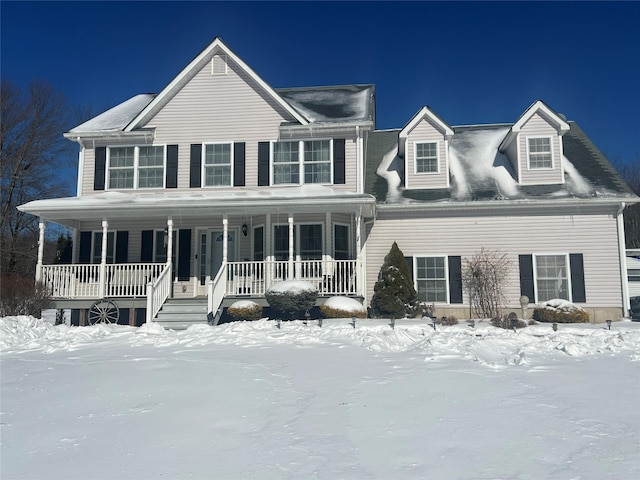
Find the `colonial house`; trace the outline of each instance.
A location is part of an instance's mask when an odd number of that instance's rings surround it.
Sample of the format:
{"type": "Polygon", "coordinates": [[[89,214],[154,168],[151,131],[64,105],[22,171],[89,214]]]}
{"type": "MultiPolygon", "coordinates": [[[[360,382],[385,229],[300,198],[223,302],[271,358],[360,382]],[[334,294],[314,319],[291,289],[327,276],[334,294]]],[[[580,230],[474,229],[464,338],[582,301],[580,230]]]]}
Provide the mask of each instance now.
{"type": "Polygon", "coordinates": [[[158,94],[139,94],[63,134],[79,145],[77,196],[28,202],[19,209],[40,217],[41,246],[47,221],[73,229],[73,263],[44,266],[41,247],[36,276],[54,297],[58,308],[70,308],[77,324],[103,319],[135,324],[152,321],[180,328],[194,321],[215,321],[224,307],[241,297],[264,301],[265,289],[282,280],[303,279],[317,285],[321,300],[334,295],[354,296],[368,305],[385,255],[395,240],[407,257],[421,301],[435,304],[439,314],[469,315],[470,300],[460,278],[463,264],[483,247],[506,254],[512,266],[507,294],[510,308],[519,308],[522,294],[533,304],[560,297],[588,309],[594,321],[625,316],[629,305],[622,216],[624,204],[638,200],[579,127],[538,100],[512,123],[452,127],[425,105],[398,130],[375,130],[375,85],[353,85],[276,89],[271,87],[217,37],[158,94]]]}

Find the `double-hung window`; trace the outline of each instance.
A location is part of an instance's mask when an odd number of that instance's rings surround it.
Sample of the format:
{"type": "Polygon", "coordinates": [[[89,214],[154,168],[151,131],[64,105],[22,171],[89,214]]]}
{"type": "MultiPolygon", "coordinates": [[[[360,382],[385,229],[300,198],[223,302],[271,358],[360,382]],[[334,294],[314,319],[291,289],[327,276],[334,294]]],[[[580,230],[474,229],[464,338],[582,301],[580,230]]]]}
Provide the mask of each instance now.
{"type": "Polygon", "coordinates": [[[437,142],[429,142],[427,143],[415,143],[415,155],[416,173],[438,173],[438,167],[437,142]]]}
{"type": "Polygon", "coordinates": [[[284,184],[298,184],[300,167],[299,162],[299,142],[295,141],[291,142],[276,142],[273,146],[273,185],[284,184]]]}
{"type": "Polygon", "coordinates": [[[165,146],[128,146],[126,147],[110,147],[108,162],[108,189],[131,189],[160,188],[164,187],[165,167],[165,146]]]}
{"type": "Polygon", "coordinates": [[[537,293],[537,302],[544,302],[553,299],[559,299],[570,300],[569,295],[569,278],[567,264],[567,255],[537,255],[535,258],[535,273],[537,293]]]}
{"type": "Polygon", "coordinates": [[[547,137],[543,137],[539,138],[528,138],[528,149],[529,169],[547,169],[553,167],[552,159],[551,138],[547,137]]]}
{"type": "Polygon", "coordinates": [[[232,175],[232,153],[231,144],[227,143],[225,144],[206,144],[204,151],[204,160],[203,164],[204,174],[204,186],[230,186],[232,175]]]}
{"type": "Polygon", "coordinates": [[[416,260],[417,273],[416,271],[417,289],[420,302],[435,303],[448,303],[447,278],[446,257],[418,257],[416,260]]]}
{"type": "Polygon", "coordinates": [[[332,140],[309,140],[305,141],[281,141],[273,143],[272,171],[273,185],[290,184],[308,184],[331,183],[331,164],[332,160],[331,149],[332,140]]]}
{"type": "Polygon", "coordinates": [[[304,141],[304,183],[330,183],[331,179],[331,167],[330,140],[319,140],[315,141],[304,141]]]}

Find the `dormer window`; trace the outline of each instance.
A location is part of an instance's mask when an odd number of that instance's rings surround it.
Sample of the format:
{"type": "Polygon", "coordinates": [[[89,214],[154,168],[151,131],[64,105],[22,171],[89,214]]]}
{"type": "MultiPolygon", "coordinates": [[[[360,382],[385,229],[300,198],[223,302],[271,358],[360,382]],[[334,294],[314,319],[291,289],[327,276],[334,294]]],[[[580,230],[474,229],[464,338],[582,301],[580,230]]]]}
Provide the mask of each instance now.
{"type": "Polygon", "coordinates": [[[415,143],[415,169],[416,173],[438,173],[438,148],[437,142],[430,142],[426,143],[415,143]]]}
{"type": "Polygon", "coordinates": [[[551,145],[551,137],[543,137],[541,138],[528,138],[528,160],[530,169],[549,169],[553,168],[551,145]]]}

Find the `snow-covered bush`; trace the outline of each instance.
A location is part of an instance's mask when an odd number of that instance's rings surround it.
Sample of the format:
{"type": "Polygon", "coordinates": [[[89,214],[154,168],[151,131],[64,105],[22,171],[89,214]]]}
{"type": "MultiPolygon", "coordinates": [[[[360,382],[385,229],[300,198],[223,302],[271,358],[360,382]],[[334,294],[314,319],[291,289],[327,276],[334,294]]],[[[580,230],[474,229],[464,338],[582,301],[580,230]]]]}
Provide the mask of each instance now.
{"type": "MultiPolygon", "coordinates": [[[[495,317],[491,319],[491,324],[496,327],[500,328],[509,329],[513,328],[511,321],[506,314],[505,316],[499,317],[495,317]]],[[[527,327],[527,323],[523,320],[517,319],[517,324],[516,322],[515,328],[519,329],[527,327]]]]}
{"type": "Polygon", "coordinates": [[[308,282],[295,280],[289,280],[276,283],[265,293],[266,299],[270,306],[276,310],[289,315],[293,319],[296,314],[300,315],[312,308],[315,304],[318,294],[317,288],[308,282]]]}
{"type": "Polygon", "coordinates": [[[481,318],[500,318],[502,313],[502,305],[506,304],[504,291],[508,280],[510,265],[506,255],[496,251],[488,250],[483,247],[470,259],[465,259],[462,274],[463,283],[471,298],[475,315],[481,318]]]}
{"type": "Polygon", "coordinates": [[[360,304],[360,302],[353,298],[336,296],[328,298],[322,306],[320,306],[320,310],[325,318],[351,318],[349,317],[364,318],[368,317],[366,307],[360,304]]]}
{"type": "Polygon", "coordinates": [[[254,321],[262,318],[262,306],[252,301],[246,300],[242,300],[234,303],[228,307],[227,312],[235,321],[254,321]]]}
{"type": "Polygon", "coordinates": [[[386,257],[380,270],[371,301],[371,306],[376,317],[383,317],[402,318],[415,315],[418,307],[418,296],[413,284],[409,268],[402,252],[395,241],[386,257]]]}
{"type": "Polygon", "coordinates": [[[558,299],[554,299],[540,304],[539,307],[535,308],[533,314],[533,319],[540,322],[555,323],[589,323],[589,316],[587,311],[565,300],[558,299]]]}
{"type": "Polygon", "coordinates": [[[457,317],[453,316],[444,316],[436,320],[436,323],[442,325],[449,326],[456,325],[459,323],[457,317]]]}

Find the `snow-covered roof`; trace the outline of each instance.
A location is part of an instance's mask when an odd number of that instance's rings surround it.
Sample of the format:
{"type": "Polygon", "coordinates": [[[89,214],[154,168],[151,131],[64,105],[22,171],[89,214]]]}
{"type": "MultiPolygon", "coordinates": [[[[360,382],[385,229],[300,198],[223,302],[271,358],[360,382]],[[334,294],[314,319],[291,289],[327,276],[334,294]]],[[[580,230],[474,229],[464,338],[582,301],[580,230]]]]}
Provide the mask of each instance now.
{"type": "Polygon", "coordinates": [[[281,97],[313,123],[375,121],[374,101],[375,85],[343,85],[339,86],[312,87],[280,89],[275,90],[281,97]]]}
{"type": "Polygon", "coordinates": [[[282,213],[295,212],[323,212],[327,211],[351,213],[359,211],[366,217],[372,217],[375,207],[375,198],[370,195],[334,189],[324,185],[304,185],[293,187],[271,188],[267,190],[218,190],[175,192],[165,190],[148,192],[139,191],[107,191],[91,195],[31,201],[18,207],[19,210],[39,216],[44,219],[71,226],[75,220],[87,220],[104,217],[111,218],[159,217],[176,216],[185,217],[203,215],[220,215],[229,213],[252,214],[277,213],[282,209],[282,213]]]}
{"type": "Polygon", "coordinates": [[[115,106],[95,117],[75,127],[68,132],[66,136],[71,137],[78,134],[122,131],[133,119],[140,112],[155,98],[155,94],[139,94],[115,106]]]}
{"type": "Polygon", "coordinates": [[[603,155],[597,149],[575,122],[566,122],[570,129],[563,136],[563,150],[562,165],[565,175],[565,183],[556,185],[520,185],[511,163],[499,148],[503,141],[512,131],[512,124],[461,126],[453,127],[454,134],[449,147],[450,188],[405,190],[402,184],[404,163],[398,151],[400,129],[370,133],[367,143],[365,182],[365,191],[375,195],[379,202],[390,204],[401,204],[435,202],[440,203],[486,201],[558,199],[562,198],[585,199],[599,198],[603,199],[636,198],[603,155]]]}

